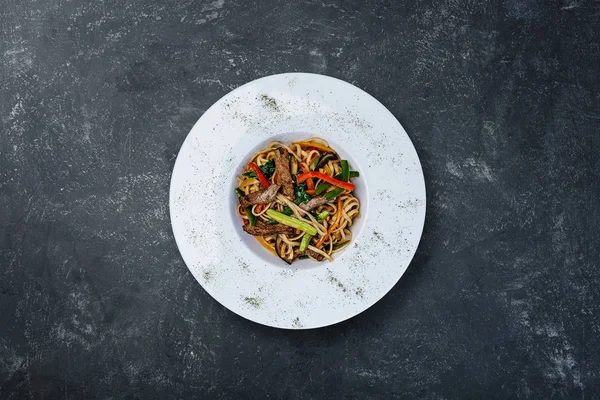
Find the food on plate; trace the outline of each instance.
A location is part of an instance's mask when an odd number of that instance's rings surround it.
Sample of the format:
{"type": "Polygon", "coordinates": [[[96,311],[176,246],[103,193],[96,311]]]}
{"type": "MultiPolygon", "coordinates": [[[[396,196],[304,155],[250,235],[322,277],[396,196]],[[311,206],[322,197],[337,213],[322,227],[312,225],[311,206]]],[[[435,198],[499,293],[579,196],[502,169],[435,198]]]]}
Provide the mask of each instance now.
{"type": "Polygon", "coordinates": [[[289,264],[300,258],[310,258],[317,261],[332,260],[332,256],[350,244],[352,237],[351,227],[355,218],[360,217],[360,202],[354,195],[354,185],[350,179],[359,177],[359,172],[351,170],[348,161],[341,158],[324,139],[312,138],[307,140],[293,142],[288,146],[280,142],[273,142],[251,157],[243,174],[238,177],[238,186],[235,190],[239,200],[237,211],[244,223],[243,230],[253,236],[269,251],[289,264]]]}

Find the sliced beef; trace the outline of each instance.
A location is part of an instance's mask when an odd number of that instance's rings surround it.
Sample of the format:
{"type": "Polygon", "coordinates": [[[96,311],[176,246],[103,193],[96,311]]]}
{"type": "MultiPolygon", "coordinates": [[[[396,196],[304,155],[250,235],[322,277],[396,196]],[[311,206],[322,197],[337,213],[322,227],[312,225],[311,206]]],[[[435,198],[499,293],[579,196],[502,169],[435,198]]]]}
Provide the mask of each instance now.
{"type": "Polygon", "coordinates": [[[270,184],[269,188],[258,191],[245,196],[241,196],[239,199],[241,207],[244,208],[250,207],[251,205],[258,204],[265,204],[274,201],[279,190],[280,186],[276,184],[270,184]]]}
{"type": "Polygon", "coordinates": [[[270,225],[266,224],[260,220],[257,220],[255,226],[245,225],[243,227],[244,231],[254,236],[262,236],[276,234],[295,235],[295,229],[291,227],[281,224],[270,225]]]}
{"type": "Polygon", "coordinates": [[[284,148],[279,148],[275,159],[277,178],[277,183],[282,186],[282,191],[285,196],[292,200],[295,198],[294,189],[290,167],[289,152],[284,148]]]}
{"type": "Polygon", "coordinates": [[[324,256],[310,249],[308,249],[303,253],[313,258],[318,261],[322,261],[326,258],[324,256]]]}
{"type": "Polygon", "coordinates": [[[325,204],[331,200],[326,200],[324,196],[318,196],[313,198],[307,203],[303,203],[299,204],[299,207],[306,211],[310,211],[320,206],[325,204]]]}

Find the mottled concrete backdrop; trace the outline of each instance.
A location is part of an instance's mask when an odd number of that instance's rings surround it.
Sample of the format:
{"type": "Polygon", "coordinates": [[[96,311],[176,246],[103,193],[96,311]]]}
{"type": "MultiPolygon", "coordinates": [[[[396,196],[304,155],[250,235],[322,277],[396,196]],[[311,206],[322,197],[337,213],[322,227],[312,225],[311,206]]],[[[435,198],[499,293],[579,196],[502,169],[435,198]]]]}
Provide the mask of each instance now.
{"type": "Polygon", "coordinates": [[[447,0],[344,2],[96,0],[0,0],[0,399],[188,398],[311,399],[600,398],[600,2],[580,0],[447,0]],[[168,214],[168,185],[177,151],[193,124],[214,101],[235,87],[261,76],[290,71],[323,73],[349,81],[374,95],[396,115],[411,137],[422,160],[428,191],[428,212],[423,239],[413,263],[398,285],[376,306],[350,321],[322,330],[299,332],[273,330],[243,320],[216,303],[195,281],[181,259],[172,236],[168,214]]]}

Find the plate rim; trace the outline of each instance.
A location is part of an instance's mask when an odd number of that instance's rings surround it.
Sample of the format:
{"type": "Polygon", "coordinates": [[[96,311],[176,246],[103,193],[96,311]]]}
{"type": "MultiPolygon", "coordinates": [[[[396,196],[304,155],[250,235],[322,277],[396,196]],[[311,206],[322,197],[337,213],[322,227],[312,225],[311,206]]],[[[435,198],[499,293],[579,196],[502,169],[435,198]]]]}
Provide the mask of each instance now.
{"type": "Polygon", "coordinates": [[[327,75],[304,72],[288,72],[264,76],[245,83],[231,90],[223,95],[202,113],[190,129],[178,150],[176,159],[173,165],[169,182],[169,216],[172,233],[182,260],[196,281],[217,303],[232,313],[249,321],[273,328],[291,330],[304,330],[328,327],[353,318],[361,314],[383,299],[398,283],[412,263],[422,240],[427,213],[427,187],[422,163],[413,141],[399,120],[388,108],[372,95],[358,86],[339,78],[327,75]],[[181,239],[175,231],[173,211],[174,183],[178,164],[182,162],[181,157],[182,151],[192,139],[192,134],[198,125],[202,123],[203,118],[212,110],[218,107],[229,98],[246,87],[262,81],[295,76],[301,76],[311,78],[333,80],[339,84],[346,85],[361,92],[361,95],[368,97],[389,114],[402,130],[399,134],[404,134],[410,143],[416,156],[416,165],[418,169],[422,194],[422,203],[420,207],[422,211],[422,216],[414,232],[418,238],[410,249],[406,264],[396,280],[389,282],[388,287],[381,290],[377,296],[373,296],[372,301],[366,302],[361,305],[361,310],[350,315],[345,315],[339,318],[333,318],[327,323],[314,326],[282,326],[251,318],[230,308],[218,299],[209,285],[205,285],[193,272],[182,251],[181,239]]]}

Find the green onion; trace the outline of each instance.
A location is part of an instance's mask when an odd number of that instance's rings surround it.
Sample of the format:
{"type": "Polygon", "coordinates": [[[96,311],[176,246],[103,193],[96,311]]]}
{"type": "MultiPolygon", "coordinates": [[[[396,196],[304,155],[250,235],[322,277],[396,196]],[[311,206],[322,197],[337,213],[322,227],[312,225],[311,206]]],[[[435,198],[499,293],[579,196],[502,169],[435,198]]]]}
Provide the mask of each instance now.
{"type": "Polygon", "coordinates": [[[352,178],[359,177],[360,175],[358,171],[350,171],[349,173],[349,177],[352,178]]]}
{"type": "Polygon", "coordinates": [[[348,182],[349,180],[349,165],[347,160],[342,160],[340,161],[342,169],[341,176],[341,181],[348,182]]]}
{"type": "Polygon", "coordinates": [[[249,220],[249,224],[252,228],[255,225],[256,221],[256,217],[252,212],[251,208],[245,208],[244,211],[249,220]]]}
{"type": "Polygon", "coordinates": [[[299,249],[300,252],[302,252],[306,250],[309,244],[312,237],[312,236],[307,233],[305,233],[302,239],[299,249]]]}
{"type": "Polygon", "coordinates": [[[320,222],[324,220],[329,214],[329,211],[322,211],[317,217],[317,221],[320,222]]]}
{"type": "Polygon", "coordinates": [[[337,188],[333,190],[328,192],[324,195],[324,198],[328,200],[335,199],[335,198],[343,193],[344,189],[341,188],[337,188]]]}
{"type": "Polygon", "coordinates": [[[322,193],[326,190],[332,185],[328,183],[323,181],[319,183],[315,189],[315,195],[318,195],[322,193]]]}
{"type": "Polygon", "coordinates": [[[292,217],[287,216],[284,214],[270,209],[266,211],[266,212],[269,217],[276,221],[280,223],[303,231],[313,236],[317,234],[318,230],[308,223],[292,217]]]}

